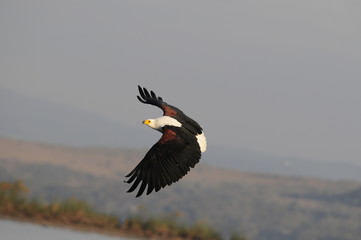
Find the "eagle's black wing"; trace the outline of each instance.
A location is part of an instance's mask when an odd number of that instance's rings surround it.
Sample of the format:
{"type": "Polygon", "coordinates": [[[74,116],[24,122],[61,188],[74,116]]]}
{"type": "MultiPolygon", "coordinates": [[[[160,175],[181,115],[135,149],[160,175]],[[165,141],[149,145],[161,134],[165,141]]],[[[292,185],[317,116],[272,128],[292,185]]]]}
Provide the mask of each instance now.
{"type": "Polygon", "coordinates": [[[166,104],[162,99],[161,97],[157,97],[155,93],[152,91],[151,90],[149,94],[149,91],[145,88],[143,88],[138,85],[138,89],[140,94],[140,96],[137,96],[137,97],[139,101],[145,104],[150,104],[162,108],[162,104],[166,104]]]}
{"type": "Polygon", "coordinates": [[[164,116],[168,116],[172,117],[176,119],[186,128],[191,132],[194,134],[200,134],[202,133],[202,129],[200,125],[194,120],[189,117],[176,107],[170,105],[163,101],[162,97],[159,97],[152,91],[149,92],[146,88],[143,88],[138,85],[138,89],[141,96],[137,96],[138,100],[143,103],[146,104],[150,104],[158,107],[162,109],[163,111],[164,116]]]}
{"type": "Polygon", "coordinates": [[[146,194],[150,194],[153,190],[158,191],[162,188],[175,182],[182,178],[192,168],[198,163],[201,156],[200,149],[195,136],[189,133],[189,132],[182,128],[170,126],[163,127],[163,134],[159,141],[149,150],[143,159],[126,177],[130,177],[125,183],[133,183],[128,192],[133,192],[140,183],[140,187],[136,196],[136,197],[140,197],[148,186],[146,194]]]}

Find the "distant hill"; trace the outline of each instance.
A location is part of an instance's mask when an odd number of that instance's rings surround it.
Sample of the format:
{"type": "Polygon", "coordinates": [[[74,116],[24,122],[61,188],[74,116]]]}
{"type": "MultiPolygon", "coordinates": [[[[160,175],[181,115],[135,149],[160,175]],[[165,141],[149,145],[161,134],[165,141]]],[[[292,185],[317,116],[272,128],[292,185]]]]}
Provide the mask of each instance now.
{"type": "Polygon", "coordinates": [[[214,149],[210,149],[210,154],[207,155],[207,161],[215,165],[245,171],[278,174],[289,176],[301,176],[318,178],[336,180],[354,180],[361,181],[361,166],[359,165],[351,164],[343,162],[334,162],[305,159],[290,157],[286,157],[268,154],[257,153],[251,151],[235,149],[213,145],[214,149]]]}
{"type": "MultiPolygon", "coordinates": [[[[101,146],[131,148],[139,146],[151,146],[152,142],[159,136],[151,131],[146,131],[142,128],[130,128],[97,115],[86,111],[43,99],[24,95],[0,87],[0,136],[71,146],[101,146]]],[[[247,171],[270,173],[287,175],[292,176],[300,176],[315,177],[329,179],[346,179],[361,180],[361,166],[344,163],[336,163],[283,157],[253,152],[242,149],[229,148],[212,144],[212,138],[209,141],[209,149],[205,154],[203,159],[211,164],[232,169],[237,169],[247,171]]]]}
{"type": "Polygon", "coordinates": [[[156,193],[138,198],[126,192],[130,185],[123,182],[125,174],[134,167],[144,154],[145,150],[102,148],[78,148],[19,141],[2,138],[0,142],[0,181],[6,180],[21,179],[28,183],[32,194],[45,200],[65,199],[73,196],[87,201],[96,208],[120,216],[125,216],[134,214],[151,215],[173,214],[178,216],[178,220],[189,224],[199,221],[207,222],[218,230],[228,234],[233,231],[244,232],[250,239],[265,240],[298,240],[311,239],[315,240],[328,239],[358,240],[361,233],[361,210],[358,204],[359,202],[361,183],[348,181],[330,181],[300,177],[290,177],[268,174],[249,173],[213,167],[202,162],[179,182],[156,193]]]}

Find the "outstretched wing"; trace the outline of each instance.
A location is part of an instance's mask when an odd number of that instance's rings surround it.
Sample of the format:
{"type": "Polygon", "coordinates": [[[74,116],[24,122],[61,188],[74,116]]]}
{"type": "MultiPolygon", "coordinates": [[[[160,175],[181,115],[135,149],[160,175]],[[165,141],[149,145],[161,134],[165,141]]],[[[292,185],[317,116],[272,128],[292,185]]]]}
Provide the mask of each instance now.
{"type": "Polygon", "coordinates": [[[138,100],[143,103],[146,104],[150,104],[158,107],[162,109],[163,111],[164,116],[168,116],[172,117],[176,119],[184,125],[188,130],[194,134],[200,134],[202,133],[202,129],[198,123],[189,117],[185,114],[179,109],[175,107],[164,102],[162,98],[157,96],[156,95],[153,91],[149,91],[145,88],[143,88],[138,85],[138,89],[141,96],[137,96],[138,100]]]}
{"type": "Polygon", "coordinates": [[[128,191],[128,192],[132,192],[141,184],[136,197],[140,197],[147,187],[146,195],[150,194],[154,189],[157,193],[161,189],[177,181],[187,174],[189,170],[195,166],[199,161],[201,154],[196,138],[196,137],[190,134],[182,128],[174,127],[168,126],[170,127],[164,127],[162,136],[158,142],[149,150],[143,159],[126,177],[130,177],[125,183],[134,183],[128,191]]]}
{"type": "Polygon", "coordinates": [[[141,88],[138,84],[138,89],[141,96],[142,97],[137,96],[138,100],[143,103],[145,104],[149,104],[157,106],[161,108],[161,105],[164,104],[164,103],[161,97],[157,97],[155,93],[152,91],[150,91],[150,94],[146,88],[141,88]]]}
{"type": "Polygon", "coordinates": [[[143,103],[146,104],[150,104],[158,107],[162,109],[165,116],[175,116],[181,113],[182,113],[182,111],[175,107],[167,104],[167,103],[163,101],[162,97],[159,97],[152,91],[149,92],[146,88],[141,88],[138,84],[138,88],[140,95],[141,96],[137,96],[138,100],[143,103]]]}

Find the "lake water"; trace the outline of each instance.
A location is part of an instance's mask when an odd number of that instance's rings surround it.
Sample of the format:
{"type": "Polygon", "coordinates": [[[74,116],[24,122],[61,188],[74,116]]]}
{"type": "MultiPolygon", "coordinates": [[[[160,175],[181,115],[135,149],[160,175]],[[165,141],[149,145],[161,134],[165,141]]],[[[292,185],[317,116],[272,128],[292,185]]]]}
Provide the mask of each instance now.
{"type": "Polygon", "coordinates": [[[99,234],[87,232],[85,232],[53,227],[46,227],[39,225],[27,223],[5,220],[0,219],[0,239],[3,240],[71,240],[131,240],[128,238],[124,238],[111,236],[107,236],[99,234]]]}

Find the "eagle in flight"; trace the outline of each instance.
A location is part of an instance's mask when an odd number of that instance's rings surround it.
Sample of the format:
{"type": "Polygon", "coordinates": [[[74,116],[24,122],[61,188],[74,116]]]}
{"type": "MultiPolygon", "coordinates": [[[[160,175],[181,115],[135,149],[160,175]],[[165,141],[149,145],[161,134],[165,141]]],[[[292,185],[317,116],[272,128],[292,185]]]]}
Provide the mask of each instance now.
{"type": "Polygon", "coordinates": [[[141,196],[147,187],[146,195],[150,194],[154,189],[157,193],[161,189],[176,182],[188,173],[190,169],[194,167],[199,161],[201,157],[201,153],[206,151],[207,145],[205,136],[200,125],[177,108],[166,103],[152,91],[149,92],[146,88],[138,87],[140,96],[137,96],[138,100],[145,104],[150,104],[158,107],[163,110],[163,116],[155,119],[148,119],[143,121],[144,124],[162,133],[161,137],[150,149],[142,160],[126,177],[130,178],[125,183],[133,183],[128,192],[133,192],[140,183],[140,187],[136,196],[137,197],[141,196]]]}

